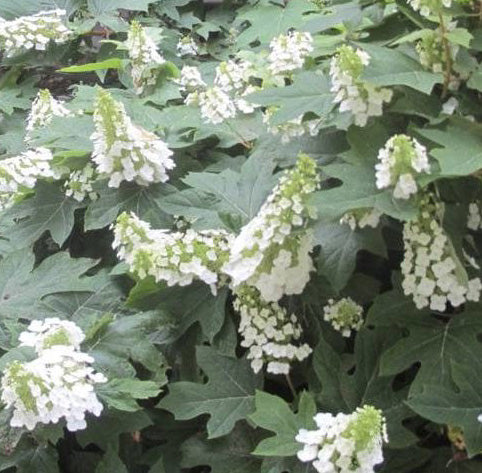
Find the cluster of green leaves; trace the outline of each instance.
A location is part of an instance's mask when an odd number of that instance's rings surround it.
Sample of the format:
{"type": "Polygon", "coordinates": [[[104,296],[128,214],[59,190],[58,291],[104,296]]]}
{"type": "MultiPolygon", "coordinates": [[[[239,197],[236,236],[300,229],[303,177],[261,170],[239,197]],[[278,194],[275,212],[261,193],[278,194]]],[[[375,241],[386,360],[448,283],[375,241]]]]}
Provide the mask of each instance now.
{"type": "Polygon", "coordinates": [[[482,263],[482,233],[468,232],[466,225],[468,203],[482,199],[482,27],[480,2],[453,3],[440,17],[458,21],[443,39],[455,54],[440,74],[422,67],[414,45],[429,30],[438,29],[440,19],[423,18],[404,1],[226,0],[222,2],[187,0],[0,0],[0,17],[9,19],[55,8],[67,9],[75,35],[67,44],[3,59],[0,65],[0,150],[3,159],[25,150],[25,119],[38,88],[45,87],[70,101],[69,107],[85,112],[65,120],[57,118],[34,136],[34,145],[48,146],[73,169],[84,164],[92,150],[92,105],[97,83],[123,102],[134,122],[161,135],[175,154],[176,168],[169,183],[143,187],[124,182],[119,189],[98,186],[98,200],[78,202],[66,196],[60,182],[39,182],[32,195],[0,214],[0,367],[25,356],[16,339],[29,320],[53,316],[74,320],[87,334],[85,349],[96,359],[96,368],[110,379],[97,392],[105,408],[100,418],[89,418],[87,429],[74,435],[55,425],[28,432],[8,427],[8,412],[0,411],[0,471],[24,473],[175,473],[188,469],[210,468],[213,473],[299,473],[313,468],[295,459],[300,446],[294,438],[299,428],[310,428],[315,412],[349,412],[366,403],[384,410],[389,438],[382,473],[474,473],[482,470],[482,425],[476,418],[482,411],[482,313],[480,303],[470,303],[452,313],[438,315],[417,308],[401,291],[399,269],[403,253],[400,223],[414,217],[417,210],[414,202],[401,203],[375,187],[375,166],[378,151],[394,133],[409,133],[428,147],[434,166],[425,183],[446,205],[444,225],[461,255],[463,247],[479,268],[482,263]],[[318,161],[324,182],[312,201],[317,210],[315,271],[303,294],[282,301],[299,317],[314,353],[307,362],[294,366],[290,377],[254,375],[239,345],[237,330],[239,317],[232,309],[230,291],[224,287],[215,297],[204,284],[168,288],[149,279],[133,281],[113,253],[111,225],[122,211],[132,211],[155,228],[173,229],[174,215],[183,217],[197,229],[222,228],[236,232],[255,215],[278,179],[275,172],[292,164],[300,151],[318,161]],[[217,65],[243,51],[245,55],[266,50],[272,38],[291,29],[310,32],[314,38],[313,59],[282,88],[267,88],[248,97],[262,107],[277,107],[273,125],[299,117],[318,117],[324,122],[317,137],[301,136],[284,145],[263,126],[261,111],[213,125],[204,123],[196,109],[186,106],[173,78],[184,65],[195,65],[209,78],[217,65]],[[372,57],[362,76],[372,84],[391,88],[395,94],[382,117],[372,118],[364,129],[355,126],[335,110],[328,73],[330,57],[343,42],[363,48],[372,57]],[[118,42],[125,40],[129,21],[135,18],[147,27],[168,62],[156,86],[139,97],[134,93],[126,68],[128,61],[118,42]],[[365,324],[357,334],[346,340],[323,320],[323,307],[330,298],[349,296],[365,307],[365,324]],[[373,207],[385,215],[377,229],[353,229],[338,222],[346,211],[373,207]],[[180,37],[191,35],[200,48],[198,56],[178,57],[175,50],[180,37]],[[447,434],[449,427],[462,431],[463,447],[458,451],[447,434]],[[444,113],[443,105],[452,96],[460,103],[454,116],[444,113]]]}

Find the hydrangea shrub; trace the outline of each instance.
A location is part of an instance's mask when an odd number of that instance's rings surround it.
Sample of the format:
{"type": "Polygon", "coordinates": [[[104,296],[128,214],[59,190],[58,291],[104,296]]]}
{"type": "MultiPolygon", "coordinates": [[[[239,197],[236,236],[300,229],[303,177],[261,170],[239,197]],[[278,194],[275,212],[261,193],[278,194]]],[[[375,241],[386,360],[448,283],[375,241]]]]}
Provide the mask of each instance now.
{"type": "Polygon", "coordinates": [[[482,5],[476,0],[414,0],[391,2],[308,0],[118,0],[34,1],[0,2],[0,473],[161,473],[242,471],[246,473],[473,473],[482,471],[482,5]]]}

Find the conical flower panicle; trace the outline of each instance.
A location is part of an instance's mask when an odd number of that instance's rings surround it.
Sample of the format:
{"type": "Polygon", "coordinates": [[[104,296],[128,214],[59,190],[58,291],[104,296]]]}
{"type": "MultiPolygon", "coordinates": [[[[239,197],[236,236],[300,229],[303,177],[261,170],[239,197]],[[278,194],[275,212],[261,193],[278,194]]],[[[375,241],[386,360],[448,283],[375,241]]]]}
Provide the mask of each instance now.
{"type": "Polygon", "coordinates": [[[122,214],[119,218],[114,230],[115,238],[113,247],[118,250],[119,257],[128,263],[132,272],[142,279],[150,275],[157,281],[165,281],[168,286],[179,285],[184,286],[190,284],[195,280],[201,280],[210,286],[214,294],[218,286],[223,284],[224,280],[221,269],[228,259],[231,235],[222,230],[216,230],[196,231],[189,229],[183,232],[171,232],[163,230],[153,230],[147,223],[140,220],[134,215],[122,214]]]}
{"type": "Polygon", "coordinates": [[[301,334],[301,328],[294,314],[289,315],[286,309],[282,307],[276,302],[267,302],[262,299],[257,289],[243,284],[235,291],[234,308],[239,312],[241,319],[238,331],[242,337],[241,346],[249,349],[247,358],[251,360],[251,365],[254,372],[259,372],[265,364],[267,372],[274,374],[289,374],[290,366],[293,361],[301,361],[308,357],[312,351],[308,344],[298,344],[301,334]]]}
{"type": "Polygon", "coordinates": [[[127,46],[132,69],[131,71],[134,87],[137,94],[142,94],[146,86],[154,85],[157,79],[156,66],[165,63],[165,60],[158,51],[154,42],[147,34],[145,30],[139,22],[134,20],[131,24],[128,32],[128,36],[126,44],[127,46]]]}
{"type": "Polygon", "coordinates": [[[8,57],[33,49],[44,51],[51,41],[58,44],[63,43],[69,40],[72,33],[63,23],[63,18],[66,14],[66,10],[57,9],[49,11],[43,11],[31,16],[24,16],[10,21],[0,20],[0,49],[5,50],[5,56],[8,57]]]}
{"type": "Polygon", "coordinates": [[[242,228],[240,234],[236,237],[232,246],[229,260],[223,269],[232,279],[233,288],[245,283],[256,287],[265,301],[277,301],[285,294],[300,294],[309,280],[309,274],[313,267],[310,252],[313,246],[312,235],[307,227],[313,217],[312,210],[307,203],[310,194],[318,188],[319,180],[315,160],[302,154],[298,159],[296,166],[282,176],[278,184],[254,218],[242,228]]]}
{"type": "Polygon", "coordinates": [[[340,104],[340,112],[349,111],[353,116],[355,125],[362,127],[366,125],[369,117],[376,116],[381,116],[383,112],[383,103],[391,100],[393,92],[389,89],[377,87],[363,81],[360,77],[365,67],[370,61],[370,55],[361,49],[356,50],[352,47],[347,45],[342,45],[337,50],[331,61],[330,74],[332,86],[330,90],[336,94],[334,102],[340,104]]]}
{"type": "Polygon", "coordinates": [[[41,89],[32,104],[31,110],[27,120],[26,130],[27,130],[26,140],[28,141],[31,133],[35,130],[49,125],[53,118],[54,117],[66,117],[71,115],[71,112],[65,107],[61,101],[57,100],[53,97],[48,89],[41,89]]]}
{"type": "Polygon", "coordinates": [[[480,277],[469,279],[467,273],[457,255],[450,239],[441,225],[440,216],[442,212],[442,206],[428,195],[421,200],[419,215],[417,219],[405,223],[403,231],[404,249],[404,259],[401,265],[403,279],[402,286],[404,293],[412,296],[415,304],[419,309],[429,307],[433,310],[444,312],[447,308],[448,303],[455,307],[459,306],[467,301],[479,301],[482,288],[480,277]]]}
{"type": "Polygon", "coordinates": [[[285,74],[303,67],[306,58],[313,50],[313,39],[310,33],[306,32],[292,31],[287,34],[276,37],[270,42],[270,53],[268,57],[269,69],[272,74],[285,74]]]}
{"type": "Polygon", "coordinates": [[[379,189],[394,187],[393,196],[399,199],[407,199],[418,192],[418,187],[415,178],[419,173],[430,173],[430,166],[426,148],[415,139],[403,134],[399,134],[391,137],[379,152],[378,157],[379,162],[375,165],[376,173],[376,184],[379,189]]]}
{"type": "Polygon", "coordinates": [[[101,175],[109,177],[109,187],[119,187],[122,181],[135,182],[140,185],[145,186],[154,183],[165,182],[169,179],[168,171],[174,168],[175,164],[171,157],[173,153],[162,140],[152,133],[140,127],[133,124],[128,116],[122,103],[115,101],[109,92],[100,89],[95,104],[94,119],[96,130],[91,137],[94,143],[93,160],[97,167],[97,172],[101,175]]]}
{"type": "Polygon", "coordinates": [[[381,411],[371,406],[365,406],[350,414],[339,413],[335,416],[328,413],[319,413],[314,418],[318,430],[300,429],[296,437],[297,441],[304,445],[297,455],[299,460],[303,462],[312,462],[313,467],[320,473],[371,473],[375,472],[375,466],[383,462],[383,453],[382,448],[383,442],[388,442],[386,431],[386,422],[381,411]]]}
{"type": "Polygon", "coordinates": [[[1,382],[1,401],[14,412],[9,424],[13,427],[25,427],[32,431],[38,424],[58,423],[64,417],[68,431],[83,430],[86,426],[85,414],[90,413],[98,417],[103,408],[94,391],[94,385],[108,381],[102,374],[96,372],[91,366],[94,361],[92,357],[80,351],[80,343],[86,338],[81,329],[71,322],[53,318],[48,318],[42,321],[36,320],[32,321],[27,330],[20,334],[21,345],[33,347],[38,355],[33,361],[24,363],[16,361],[8,365],[4,370],[1,382]]]}

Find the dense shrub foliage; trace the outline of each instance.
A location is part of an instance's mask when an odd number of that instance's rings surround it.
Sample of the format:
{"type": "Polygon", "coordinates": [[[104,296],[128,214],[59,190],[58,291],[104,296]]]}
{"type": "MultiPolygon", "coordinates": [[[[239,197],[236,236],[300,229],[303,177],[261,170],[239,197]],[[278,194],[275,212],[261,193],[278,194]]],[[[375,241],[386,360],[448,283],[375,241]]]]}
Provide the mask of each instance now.
{"type": "Polygon", "coordinates": [[[482,229],[482,3],[477,0],[325,0],[0,0],[0,374],[0,471],[27,473],[176,473],[182,470],[255,473],[442,473],[482,472],[482,324],[481,301],[482,229]]]}

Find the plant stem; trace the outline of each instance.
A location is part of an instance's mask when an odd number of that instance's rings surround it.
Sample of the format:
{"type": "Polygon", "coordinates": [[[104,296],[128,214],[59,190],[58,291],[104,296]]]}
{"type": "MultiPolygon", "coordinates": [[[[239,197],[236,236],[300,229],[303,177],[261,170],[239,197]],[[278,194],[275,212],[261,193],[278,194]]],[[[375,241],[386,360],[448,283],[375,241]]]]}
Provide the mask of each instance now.
{"type": "Polygon", "coordinates": [[[439,12],[440,30],[441,30],[442,42],[444,50],[445,62],[444,81],[442,94],[442,98],[445,98],[448,92],[451,77],[452,65],[452,60],[449,42],[446,36],[447,31],[442,14],[439,12]]]}
{"type": "Polygon", "coordinates": [[[285,375],[285,377],[287,381],[288,386],[292,394],[294,399],[296,398],[297,394],[292,382],[291,378],[289,374],[289,373],[285,375]]]}

